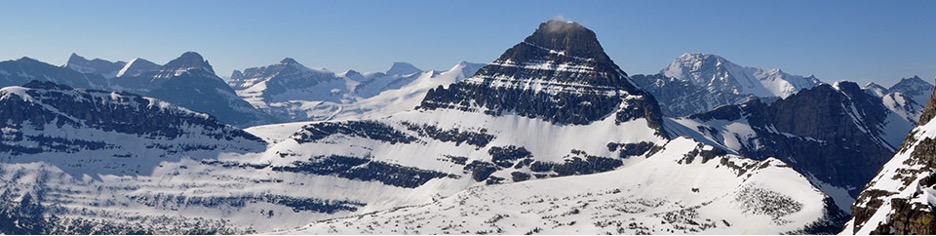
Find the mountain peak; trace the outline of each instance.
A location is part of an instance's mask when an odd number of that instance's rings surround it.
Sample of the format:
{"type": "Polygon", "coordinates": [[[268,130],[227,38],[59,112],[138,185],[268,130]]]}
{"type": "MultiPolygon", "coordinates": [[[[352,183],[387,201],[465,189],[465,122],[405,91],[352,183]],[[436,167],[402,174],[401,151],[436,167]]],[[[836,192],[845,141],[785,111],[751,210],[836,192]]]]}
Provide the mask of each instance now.
{"type": "Polygon", "coordinates": [[[67,60],[66,64],[73,64],[79,62],[84,62],[88,61],[87,59],[75,53],[72,53],[69,57],[68,62],[67,60]]]}
{"type": "Polygon", "coordinates": [[[344,77],[349,78],[356,81],[363,80],[365,77],[360,72],[353,70],[348,70],[342,74],[343,76],[344,77]]]}
{"type": "Polygon", "coordinates": [[[907,78],[903,78],[896,84],[905,84],[909,83],[914,84],[928,84],[928,82],[927,82],[916,75],[912,76],[914,77],[907,78]]]}
{"type": "Polygon", "coordinates": [[[635,86],[633,81],[607,56],[600,45],[594,32],[574,22],[552,20],[541,24],[534,33],[504,52],[497,60],[484,66],[470,77],[446,87],[440,87],[428,91],[419,108],[428,110],[443,109],[455,109],[497,116],[508,114],[540,119],[556,124],[583,125],[611,117],[617,124],[645,118],[649,127],[658,131],[660,136],[667,136],[659,129],[662,122],[656,101],[643,90],[635,86]],[[626,98],[630,95],[635,95],[634,99],[626,98]]]}
{"type": "Polygon", "coordinates": [[[607,56],[598,41],[595,33],[582,25],[571,21],[554,20],[550,20],[539,25],[538,29],[524,40],[525,43],[544,48],[560,52],[566,55],[585,58],[591,58],[605,60],[607,56]]]}
{"type": "Polygon", "coordinates": [[[199,53],[191,51],[190,51],[183,53],[178,59],[179,59],[195,61],[205,61],[203,57],[199,53]]]}
{"type": "Polygon", "coordinates": [[[409,63],[403,62],[394,62],[390,68],[386,73],[386,74],[391,75],[401,75],[417,73],[422,72],[422,70],[409,63]]]}
{"type": "Polygon", "coordinates": [[[116,75],[116,77],[131,76],[135,76],[145,72],[150,71],[157,70],[159,67],[159,65],[145,59],[140,58],[136,58],[125,64],[116,75]]]}
{"type": "Polygon", "coordinates": [[[286,57],[279,62],[282,64],[299,64],[295,59],[288,57],[286,57]]]}
{"type": "Polygon", "coordinates": [[[195,69],[199,68],[204,69],[210,73],[214,74],[213,68],[211,66],[201,55],[195,52],[190,51],[184,53],[179,57],[167,63],[163,68],[166,69],[170,69],[178,71],[182,70],[195,69]]]}
{"type": "Polygon", "coordinates": [[[779,97],[783,98],[792,95],[800,90],[818,85],[821,81],[812,76],[808,77],[789,74],[779,69],[766,69],[742,66],[734,63],[718,55],[702,53],[684,53],[678,57],[659,73],[665,77],[687,82],[693,85],[702,87],[713,93],[723,93],[739,95],[754,95],[760,97],[779,97]]]}
{"type": "Polygon", "coordinates": [[[676,58],[675,63],[679,62],[684,63],[714,63],[718,65],[723,66],[727,64],[734,64],[724,58],[718,55],[705,53],[685,53],[676,58]]]}
{"type": "Polygon", "coordinates": [[[849,81],[836,81],[833,85],[833,87],[837,90],[844,92],[853,93],[860,91],[861,91],[861,88],[857,83],[849,81]]]}
{"type": "Polygon", "coordinates": [[[578,31],[586,31],[591,32],[587,28],[573,21],[557,20],[553,19],[543,23],[541,23],[538,30],[544,30],[551,33],[556,33],[578,31]]]}
{"type": "Polygon", "coordinates": [[[15,61],[22,62],[41,62],[37,60],[26,56],[24,56],[20,58],[15,61]]]}

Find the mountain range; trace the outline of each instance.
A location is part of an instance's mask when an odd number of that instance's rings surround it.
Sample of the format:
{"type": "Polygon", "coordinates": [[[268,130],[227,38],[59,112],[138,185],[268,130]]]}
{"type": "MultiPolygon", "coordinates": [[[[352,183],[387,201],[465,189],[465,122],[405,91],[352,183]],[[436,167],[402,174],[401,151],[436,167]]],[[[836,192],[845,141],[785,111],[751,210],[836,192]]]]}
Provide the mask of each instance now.
{"type": "Polygon", "coordinates": [[[596,33],[576,22],[552,20],[540,24],[532,33],[488,64],[460,62],[446,71],[425,70],[397,61],[386,72],[336,72],[308,67],[289,57],[270,65],[235,70],[226,82],[199,53],[188,52],[162,65],[136,57],[128,63],[84,58],[73,53],[64,67],[25,58],[0,63],[0,234],[241,234],[248,233],[331,234],[741,234],[819,234],[842,233],[933,233],[929,224],[920,223],[932,218],[927,126],[936,112],[931,97],[933,85],[915,76],[889,87],[843,81],[827,84],[812,76],[791,75],[780,70],[740,66],[714,54],[686,53],[655,75],[628,75],[605,52],[596,33]]]}

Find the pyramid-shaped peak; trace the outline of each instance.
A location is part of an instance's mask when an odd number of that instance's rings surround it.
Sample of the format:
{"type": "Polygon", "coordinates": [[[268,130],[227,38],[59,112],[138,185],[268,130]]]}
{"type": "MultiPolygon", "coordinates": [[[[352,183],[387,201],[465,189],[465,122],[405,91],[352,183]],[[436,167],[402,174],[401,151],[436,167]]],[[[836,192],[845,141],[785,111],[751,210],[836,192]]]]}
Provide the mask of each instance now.
{"type": "Polygon", "coordinates": [[[386,73],[386,74],[391,75],[401,75],[417,73],[422,72],[422,70],[409,63],[403,62],[394,62],[390,68],[386,73]]]}
{"type": "Polygon", "coordinates": [[[898,82],[891,87],[891,89],[906,90],[931,90],[933,84],[922,79],[918,76],[914,76],[909,78],[903,78],[898,82]]]}
{"type": "Polygon", "coordinates": [[[288,57],[286,57],[279,62],[282,64],[300,64],[295,59],[288,57]]]}
{"type": "Polygon", "coordinates": [[[928,83],[919,77],[920,76],[914,75],[913,77],[907,78],[903,78],[899,83],[907,82],[922,83],[928,83]]]}
{"type": "Polygon", "coordinates": [[[152,71],[158,69],[160,66],[157,64],[142,58],[135,58],[128,63],[123,66],[117,74],[116,77],[131,76],[135,76],[145,72],[152,71]]]}
{"type": "Polygon", "coordinates": [[[551,20],[540,24],[538,29],[524,40],[525,43],[555,51],[571,56],[584,58],[607,59],[603,49],[599,43],[594,32],[580,24],[571,21],[551,20]]]}
{"type": "Polygon", "coordinates": [[[69,57],[67,64],[68,63],[73,63],[81,61],[88,61],[87,59],[75,53],[72,53],[69,57]]]}
{"type": "Polygon", "coordinates": [[[209,72],[214,73],[214,72],[210,64],[198,53],[189,51],[184,53],[179,57],[167,63],[163,68],[166,69],[178,70],[189,69],[201,68],[206,70],[209,72]]]}

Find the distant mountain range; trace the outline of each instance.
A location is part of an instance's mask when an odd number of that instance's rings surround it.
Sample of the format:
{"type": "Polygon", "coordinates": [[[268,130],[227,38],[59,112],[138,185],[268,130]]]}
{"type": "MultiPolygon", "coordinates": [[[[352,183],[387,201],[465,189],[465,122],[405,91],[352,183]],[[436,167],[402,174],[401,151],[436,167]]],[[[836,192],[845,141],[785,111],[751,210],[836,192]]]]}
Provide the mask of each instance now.
{"type": "Polygon", "coordinates": [[[482,65],[462,62],[448,72],[423,71],[408,63],[398,62],[394,63],[387,72],[361,73],[351,70],[338,74],[322,69],[311,69],[290,58],[285,58],[280,63],[267,66],[248,68],[242,72],[238,70],[234,71],[228,84],[243,98],[256,107],[285,121],[307,121],[328,120],[338,118],[361,118],[376,114],[391,114],[412,109],[421,97],[413,96],[401,97],[399,93],[403,91],[424,93],[429,89],[439,85],[449,84],[474,73],[482,65]],[[436,78],[444,74],[448,77],[460,78],[436,78]],[[396,104],[406,104],[402,107],[396,104]]]}
{"type": "Polygon", "coordinates": [[[930,155],[927,122],[934,116],[933,85],[918,77],[907,78],[888,88],[872,83],[863,86],[847,81],[824,83],[813,76],[792,75],[777,69],[761,69],[737,65],[717,55],[686,53],[655,75],[628,75],[607,55],[594,32],[576,22],[553,20],[540,24],[532,33],[488,64],[460,62],[446,71],[426,70],[398,61],[385,72],[336,72],[308,67],[289,57],[270,65],[235,70],[225,82],[202,55],[190,51],[162,65],[138,57],[126,63],[71,55],[66,65],[55,66],[28,58],[0,62],[0,234],[223,234],[268,233],[330,234],[748,234],[816,234],[843,233],[934,233],[932,225],[920,223],[932,218],[930,155]]]}

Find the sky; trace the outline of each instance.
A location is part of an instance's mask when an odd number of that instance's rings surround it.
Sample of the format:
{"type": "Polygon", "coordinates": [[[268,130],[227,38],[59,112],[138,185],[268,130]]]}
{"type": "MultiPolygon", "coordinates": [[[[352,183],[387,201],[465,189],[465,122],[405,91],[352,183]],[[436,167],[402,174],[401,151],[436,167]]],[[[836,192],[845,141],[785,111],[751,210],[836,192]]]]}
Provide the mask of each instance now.
{"type": "Polygon", "coordinates": [[[918,75],[932,83],[936,74],[936,1],[734,1],[720,0],[698,1],[603,1],[599,0],[557,1],[417,1],[413,0],[295,1],[211,0],[119,1],[113,0],[63,1],[30,0],[26,1],[4,1],[0,18],[0,60],[11,60],[26,56],[57,65],[63,65],[72,52],[85,57],[127,61],[139,57],[163,64],[187,51],[199,52],[212,64],[219,75],[229,76],[232,70],[274,64],[286,57],[292,57],[306,66],[340,72],[350,69],[365,72],[385,71],[395,61],[409,62],[423,69],[446,70],[460,61],[484,63],[492,61],[533,32],[541,22],[560,17],[580,23],[593,30],[609,56],[629,74],[650,74],[658,72],[683,53],[692,52],[717,54],[737,64],[765,68],[779,68],[791,74],[814,75],[826,82],[849,80],[861,83],[874,82],[887,86],[902,78],[918,75]]]}

